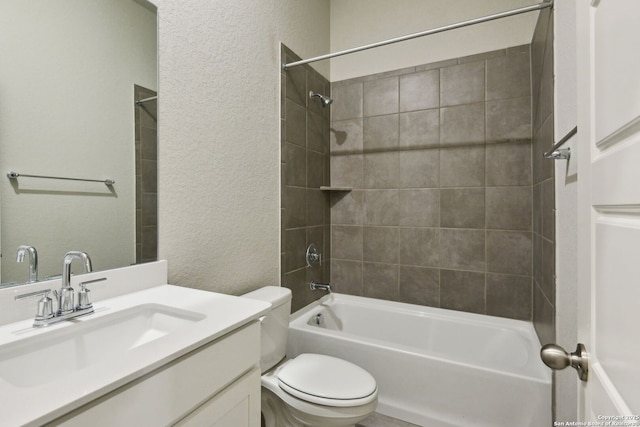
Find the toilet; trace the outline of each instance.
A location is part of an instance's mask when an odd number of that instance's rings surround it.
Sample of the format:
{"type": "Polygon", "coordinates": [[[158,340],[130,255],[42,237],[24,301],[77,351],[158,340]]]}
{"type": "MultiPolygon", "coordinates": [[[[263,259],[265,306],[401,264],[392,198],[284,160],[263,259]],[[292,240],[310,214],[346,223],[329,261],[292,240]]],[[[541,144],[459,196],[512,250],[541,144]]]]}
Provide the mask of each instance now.
{"type": "Polygon", "coordinates": [[[286,353],[291,302],[291,292],[288,288],[273,286],[266,286],[242,296],[272,303],[271,309],[261,320],[261,368],[262,374],[261,409],[266,427],[292,427],[303,426],[344,427],[353,426],[374,412],[377,405],[377,387],[375,379],[366,371],[353,363],[330,356],[318,354],[303,354],[291,359],[284,358],[286,353]]]}

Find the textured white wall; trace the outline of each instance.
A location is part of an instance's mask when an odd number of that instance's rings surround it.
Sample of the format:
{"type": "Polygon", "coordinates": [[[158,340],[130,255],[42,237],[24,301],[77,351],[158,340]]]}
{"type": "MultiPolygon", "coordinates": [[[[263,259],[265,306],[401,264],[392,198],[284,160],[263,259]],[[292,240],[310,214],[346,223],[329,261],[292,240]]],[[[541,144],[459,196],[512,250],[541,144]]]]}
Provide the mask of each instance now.
{"type": "MultiPolygon", "coordinates": [[[[392,2],[385,0],[331,0],[331,48],[332,52],[376,42],[525,6],[537,3],[531,0],[423,0],[397,0],[392,2]]],[[[535,12],[463,28],[336,58],[331,60],[331,81],[335,81],[412,66],[530,43],[539,12],[535,12]]]]}
{"type": "MultiPolygon", "coordinates": [[[[302,56],[319,55],[329,50],[329,0],[259,0],[238,2],[234,0],[189,0],[183,1],[157,0],[159,21],[159,257],[169,261],[170,283],[235,294],[269,284],[280,284],[280,42],[285,44],[302,56]]],[[[327,77],[328,67],[320,63],[317,69],[327,77]]]]}
{"type": "MultiPolygon", "coordinates": [[[[577,342],[577,226],[576,222],[577,214],[577,146],[575,137],[566,145],[572,149],[572,157],[568,162],[561,160],[555,162],[556,224],[556,330],[557,343],[567,349],[574,349],[577,342]]],[[[554,25],[555,44],[554,48],[555,100],[554,114],[555,140],[559,140],[577,124],[577,114],[576,23],[576,2],[555,2],[554,25]]],[[[555,372],[556,420],[577,420],[577,380],[574,372],[563,371],[555,372]]]]}
{"type": "Polygon", "coordinates": [[[91,254],[95,270],[125,266],[135,262],[134,83],[156,89],[156,14],[131,0],[68,0],[52,2],[47,0],[14,1],[2,0],[0,18],[0,169],[2,224],[2,281],[27,280],[28,266],[15,262],[16,250],[21,243],[36,246],[39,256],[40,277],[61,273],[64,254],[70,250],[83,250],[91,254]],[[18,179],[20,193],[16,192],[5,174],[11,170],[26,174],[115,179],[114,194],[103,184],[31,179],[18,179]]]}

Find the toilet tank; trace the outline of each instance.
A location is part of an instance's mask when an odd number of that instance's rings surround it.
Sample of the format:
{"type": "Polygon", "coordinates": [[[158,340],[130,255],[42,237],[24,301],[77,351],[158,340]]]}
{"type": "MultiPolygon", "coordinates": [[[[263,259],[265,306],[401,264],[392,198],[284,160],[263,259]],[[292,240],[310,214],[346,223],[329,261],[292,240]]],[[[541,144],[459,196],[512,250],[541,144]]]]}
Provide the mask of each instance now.
{"type": "Polygon", "coordinates": [[[270,310],[261,320],[261,369],[262,373],[266,372],[283,359],[286,353],[291,304],[292,295],[290,289],[284,287],[272,286],[267,286],[243,295],[243,297],[269,302],[273,305],[270,310]]]}

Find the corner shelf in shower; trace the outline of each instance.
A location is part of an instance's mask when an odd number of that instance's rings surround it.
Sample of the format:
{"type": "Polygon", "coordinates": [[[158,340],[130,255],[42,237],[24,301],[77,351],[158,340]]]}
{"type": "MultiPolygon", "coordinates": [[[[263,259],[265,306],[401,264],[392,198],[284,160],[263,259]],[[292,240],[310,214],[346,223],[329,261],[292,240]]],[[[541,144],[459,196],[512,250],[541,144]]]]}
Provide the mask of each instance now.
{"type": "Polygon", "coordinates": [[[330,186],[320,186],[320,190],[322,191],[341,192],[348,192],[352,191],[352,187],[348,187],[330,186]]]}

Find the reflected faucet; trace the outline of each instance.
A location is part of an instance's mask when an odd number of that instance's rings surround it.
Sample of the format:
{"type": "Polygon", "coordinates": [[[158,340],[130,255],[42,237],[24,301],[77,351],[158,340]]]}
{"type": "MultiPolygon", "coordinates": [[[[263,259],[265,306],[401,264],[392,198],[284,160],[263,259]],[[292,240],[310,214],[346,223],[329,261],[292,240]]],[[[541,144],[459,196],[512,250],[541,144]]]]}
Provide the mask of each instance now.
{"type": "Polygon", "coordinates": [[[37,282],[38,269],[38,265],[37,252],[34,246],[20,245],[17,251],[17,255],[16,262],[24,263],[25,254],[28,254],[29,260],[29,279],[27,283],[32,283],[37,282]]]}
{"type": "Polygon", "coordinates": [[[55,292],[56,296],[58,299],[58,313],[61,315],[72,313],[74,310],[74,289],[70,286],[71,272],[71,264],[74,259],[78,259],[83,262],[85,273],[88,273],[92,271],[92,266],[90,256],[85,252],[71,251],[66,253],[63,263],[62,283],[61,288],[59,293],[55,292]]]}

